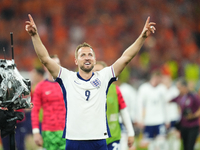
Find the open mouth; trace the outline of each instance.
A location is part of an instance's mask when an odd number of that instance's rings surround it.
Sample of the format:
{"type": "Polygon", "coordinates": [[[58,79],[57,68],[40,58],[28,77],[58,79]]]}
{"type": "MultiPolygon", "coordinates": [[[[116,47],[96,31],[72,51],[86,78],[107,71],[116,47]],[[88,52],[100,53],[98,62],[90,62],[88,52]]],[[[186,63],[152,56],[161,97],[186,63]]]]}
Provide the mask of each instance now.
{"type": "Polygon", "coordinates": [[[83,64],[87,65],[90,65],[92,63],[89,62],[87,62],[83,64]]]}

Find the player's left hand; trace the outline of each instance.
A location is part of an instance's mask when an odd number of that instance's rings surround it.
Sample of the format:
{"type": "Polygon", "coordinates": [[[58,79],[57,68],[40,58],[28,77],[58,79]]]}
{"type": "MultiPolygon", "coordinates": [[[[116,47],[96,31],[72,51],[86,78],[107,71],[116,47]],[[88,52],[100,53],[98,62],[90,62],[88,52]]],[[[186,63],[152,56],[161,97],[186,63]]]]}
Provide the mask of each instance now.
{"type": "Polygon", "coordinates": [[[129,148],[132,147],[132,146],[134,142],[134,136],[129,136],[128,139],[128,146],[129,148]]]}
{"type": "Polygon", "coordinates": [[[147,38],[151,33],[155,33],[156,28],[155,28],[154,24],[155,25],[157,24],[153,22],[150,22],[150,17],[148,17],[146,21],[145,25],[141,34],[141,35],[143,38],[147,38]]]}

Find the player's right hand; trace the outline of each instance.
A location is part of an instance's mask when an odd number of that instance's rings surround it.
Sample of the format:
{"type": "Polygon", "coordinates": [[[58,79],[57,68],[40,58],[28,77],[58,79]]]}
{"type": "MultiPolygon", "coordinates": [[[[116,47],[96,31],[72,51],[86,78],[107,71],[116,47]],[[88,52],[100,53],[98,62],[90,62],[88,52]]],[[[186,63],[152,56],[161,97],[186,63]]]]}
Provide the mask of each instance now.
{"type": "Polygon", "coordinates": [[[34,133],[33,136],[34,142],[35,140],[36,145],[41,146],[43,145],[43,141],[42,137],[40,133],[34,133]]]}
{"type": "Polygon", "coordinates": [[[31,15],[29,14],[28,13],[29,21],[24,22],[26,23],[25,29],[31,37],[32,36],[33,36],[37,34],[37,29],[33,19],[31,15]]]}

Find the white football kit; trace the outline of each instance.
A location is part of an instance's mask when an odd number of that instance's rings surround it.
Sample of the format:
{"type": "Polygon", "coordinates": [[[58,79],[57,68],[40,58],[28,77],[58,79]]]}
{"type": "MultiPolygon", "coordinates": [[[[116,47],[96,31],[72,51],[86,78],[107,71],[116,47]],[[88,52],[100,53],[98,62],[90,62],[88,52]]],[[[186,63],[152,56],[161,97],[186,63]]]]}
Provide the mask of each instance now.
{"type": "Polygon", "coordinates": [[[56,80],[60,85],[62,89],[65,103],[66,111],[66,121],[65,128],[63,134],[63,138],[74,140],[84,140],[105,139],[110,137],[110,133],[106,117],[106,98],[108,89],[111,83],[116,80],[113,68],[112,66],[104,68],[100,71],[94,72],[92,76],[89,80],[85,80],[76,72],[70,71],[65,68],[61,67],[59,74],[56,80]]]}
{"type": "Polygon", "coordinates": [[[137,100],[138,104],[138,122],[143,123],[147,126],[152,126],[161,124],[165,123],[169,123],[169,119],[167,116],[167,107],[166,96],[167,90],[165,86],[161,84],[157,85],[159,86],[154,87],[148,82],[141,85],[138,90],[137,100]],[[142,111],[145,109],[145,112],[142,111]],[[145,115],[143,114],[144,112],[145,114],[145,115]]]}
{"type": "Polygon", "coordinates": [[[126,83],[122,83],[120,86],[120,89],[123,97],[127,105],[128,111],[131,118],[132,123],[133,122],[136,122],[136,106],[137,108],[136,103],[136,96],[137,92],[136,91],[131,85],[126,83]]]}

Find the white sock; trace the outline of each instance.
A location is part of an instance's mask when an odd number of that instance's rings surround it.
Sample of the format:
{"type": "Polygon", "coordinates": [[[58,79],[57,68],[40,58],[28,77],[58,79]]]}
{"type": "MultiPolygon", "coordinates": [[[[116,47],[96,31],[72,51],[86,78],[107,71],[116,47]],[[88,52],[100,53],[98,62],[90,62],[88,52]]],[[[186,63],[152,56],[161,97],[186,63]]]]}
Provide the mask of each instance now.
{"type": "Polygon", "coordinates": [[[156,141],[152,140],[149,142],[148,149],[149,150],[155,150],[155,142],[156,141]]]}
{"type": "Polygon", "coordinates": [[[162,137],[158,136],[160,137],[156,137],[155,142],[155,150],[168,150],[169,148],[168,147],[168,143],[166,139],[164,138],[166,137],[162,137]]]}
{"type": "Polygon", "coordinates": [[[179,138],[177,137],[175,133],[170,133],[172,134],[169,134],[168,140],[169,150],[179,150],[181,146],[181,142],[179,138]]]}

